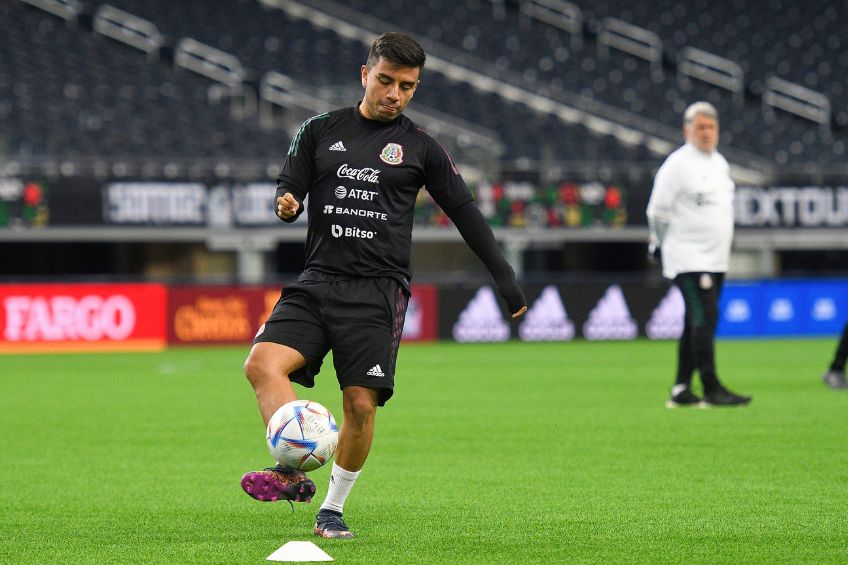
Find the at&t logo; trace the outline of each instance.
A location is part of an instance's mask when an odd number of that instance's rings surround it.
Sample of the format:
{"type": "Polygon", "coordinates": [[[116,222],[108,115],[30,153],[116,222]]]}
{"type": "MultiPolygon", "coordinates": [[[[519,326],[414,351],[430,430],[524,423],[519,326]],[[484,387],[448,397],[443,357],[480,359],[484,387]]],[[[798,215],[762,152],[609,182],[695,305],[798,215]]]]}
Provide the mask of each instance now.
{"type": "Polygon", "coordinates": [[[335,197],[339,199],[350,198],[367,201],[373,201],[379,193],[375,191],[370,191],[362,189],[353,188],[349,189],[343,186],[337,186],[334,190],[335,197]]]}

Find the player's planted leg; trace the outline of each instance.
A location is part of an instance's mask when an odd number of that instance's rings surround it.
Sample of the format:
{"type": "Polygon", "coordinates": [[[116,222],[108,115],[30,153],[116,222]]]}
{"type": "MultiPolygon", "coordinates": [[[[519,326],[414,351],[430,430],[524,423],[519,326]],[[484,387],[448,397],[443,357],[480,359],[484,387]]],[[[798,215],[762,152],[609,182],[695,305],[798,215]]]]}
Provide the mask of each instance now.
{"type": "Polygon", "coordinates": [[[341,513],[330,510],[321,509],[316,516],[315,534],[322,537],[340,539],[351,538],[355,536],[348,528],[343,519],[341,513]]]}
{"type": "Polygon", "coordinates": [[[377,394],[376,390],[355,386],[345,387],[343,394],[344,419],[341,427],[336,457],[332,470],[327,495],[316,517],[314,533],[319,536],[327,538],[350,538],[354,536],[342,518],[344,502],[358,477],[372,445],[377,404],[377,394]]]}

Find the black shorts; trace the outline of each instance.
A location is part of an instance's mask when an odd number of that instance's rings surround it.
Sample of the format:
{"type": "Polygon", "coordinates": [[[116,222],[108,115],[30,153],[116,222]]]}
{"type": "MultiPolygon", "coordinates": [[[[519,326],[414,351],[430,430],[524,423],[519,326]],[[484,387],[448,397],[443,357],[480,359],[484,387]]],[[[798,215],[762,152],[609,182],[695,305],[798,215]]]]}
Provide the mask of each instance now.
{"type": "Polygon", "coordinates": [[[334,366],[341,390],[348,386],[360,386],[378,390],[378,405],[382,406],[393,395],[395,367],[409,296],[405,288],[396,280],[387,277],[321,281],[300,281],[284,288],[280,298],[271,314],[254,339],[254,343],[269,342],[281,344],[297,350],[307,361],[307,365],[289,375],[290,380],[308,388],[314,387],[314,377],[319,373],[324,357],[332,349],[334,366]]]}

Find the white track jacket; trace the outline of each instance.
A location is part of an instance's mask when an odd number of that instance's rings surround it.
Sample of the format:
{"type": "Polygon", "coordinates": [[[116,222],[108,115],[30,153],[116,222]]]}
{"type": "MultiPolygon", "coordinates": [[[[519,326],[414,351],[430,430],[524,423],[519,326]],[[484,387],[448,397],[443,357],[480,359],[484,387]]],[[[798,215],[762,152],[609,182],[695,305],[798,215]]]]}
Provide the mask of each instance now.
{"type": "Polygon", "coordinates": [[[671,280],[679,273],[694,272],[727,272],[734,225],[733,200],[735,185],[729,174],[730,167],[725,158],[716,151],[708,154],[701,151],[691,143],[687,143],[669,155],[657,172],[647,208],[647,216],[653,242],[661,247],[663,275],[671,280]]]}

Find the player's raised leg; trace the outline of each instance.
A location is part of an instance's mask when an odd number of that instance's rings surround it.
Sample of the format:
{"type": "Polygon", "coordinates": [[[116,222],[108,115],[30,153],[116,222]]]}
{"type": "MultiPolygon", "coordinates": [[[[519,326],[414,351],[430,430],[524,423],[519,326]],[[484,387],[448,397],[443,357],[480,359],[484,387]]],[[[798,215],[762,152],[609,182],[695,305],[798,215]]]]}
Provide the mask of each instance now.
{"type": "MultiPolygon", "coordinates": [[[[265,427],[280,406],[297,399],[288,375],[307,364],[305,358],[295,349],[279,344],[267,342],[261,342],[254,345],[244,365],[245,375],[254,389],[260,413],[265,427]]],[[[261,501],[287,500],[297,502],[309,502],[315,493],[315,485],[303,472],[278,466],[247,473],[241,479],[242,488],[250,496],[261,501]]]]}

